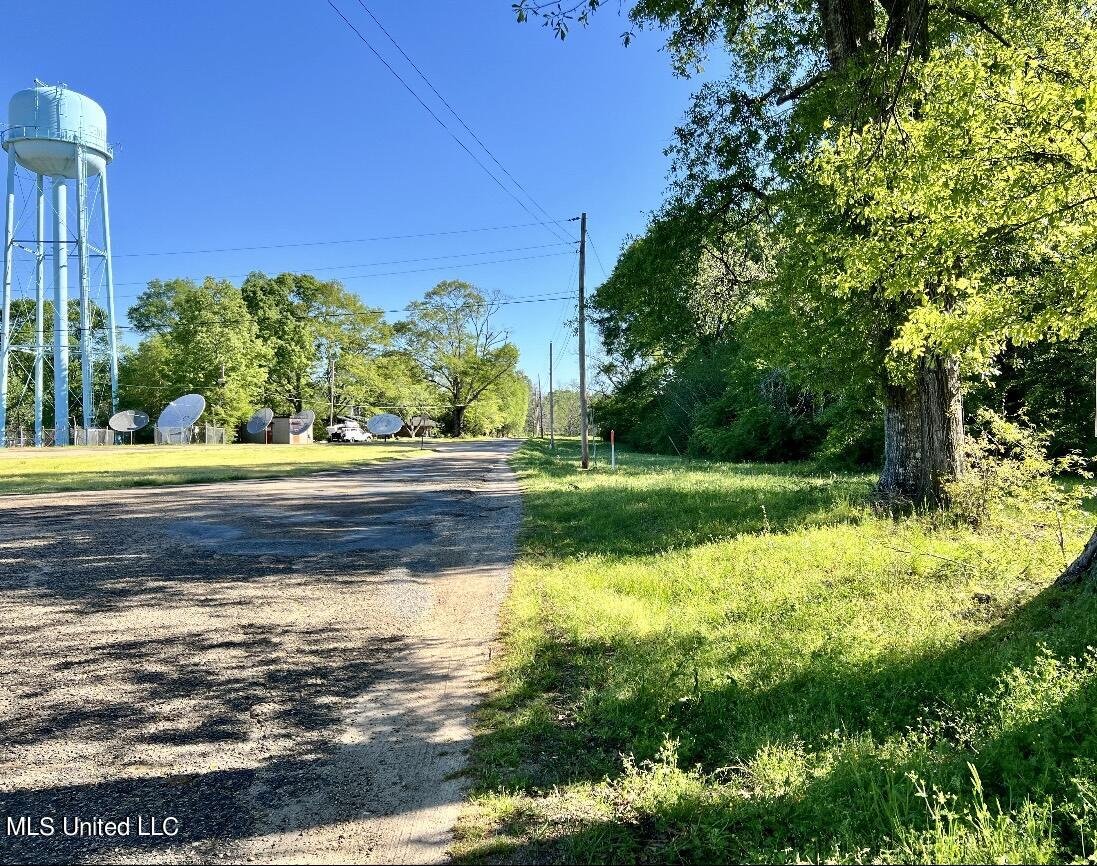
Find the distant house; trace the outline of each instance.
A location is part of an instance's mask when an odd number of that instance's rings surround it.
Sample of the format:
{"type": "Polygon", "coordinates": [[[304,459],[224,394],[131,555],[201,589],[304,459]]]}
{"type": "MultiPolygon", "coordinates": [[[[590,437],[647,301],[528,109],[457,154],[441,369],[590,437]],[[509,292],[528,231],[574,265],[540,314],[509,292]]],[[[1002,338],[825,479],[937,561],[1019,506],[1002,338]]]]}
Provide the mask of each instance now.
{"type": "Polygon", "coordinates": [[[438,426],[437,422],[425,416],[413,416],[407,420],[396,436],[406,438],[424,436],[429,438],[435,434],[438,426]]]}

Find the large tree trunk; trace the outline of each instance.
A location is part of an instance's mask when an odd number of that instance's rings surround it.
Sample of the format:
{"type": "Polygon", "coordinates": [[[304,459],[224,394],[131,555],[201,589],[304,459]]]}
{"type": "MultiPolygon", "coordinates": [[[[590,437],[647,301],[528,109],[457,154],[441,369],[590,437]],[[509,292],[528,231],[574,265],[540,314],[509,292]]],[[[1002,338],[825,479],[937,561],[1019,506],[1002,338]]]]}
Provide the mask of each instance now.
{"type": "MultiPolygon", "coordinates": [[[[958,358],[929,355],[919,360],[913,382],[888,384],[886,396],[884,467],[877,488],[884,494],[908,499],[919,505],[932,505],[941,502],[944,483],[961,475],[964,467],[964,445],[962,400],[958,358]]],[[[831,68],[839,70],[872,45],[876,23],[875,0],[817,0],[817,8],[831,68]]],[[[901,51],[905,42],[921,57],[928,51],[928,0],[880,0],[887,19],[883,47],[890,52],[901,51]]],[[[881,104],[874,109],[878,116],[886,107],[881,104]]]]}
{"type": "Polygon", "coordinates": [[[818,12],[828,50],[828,61],[832,68],[840,68],[862,48],[874,30],[874,0],[818,0],[818,12]]]}
{"type": "Polygon", "coordinates": [[[1055,581],[1055,585],[1064,588],[1085,582],[1092,583],[1097,576],[1097,530],[1095,530],[1082,552],[1076,559],[1055,581]]]}
{"type": "Polygon", "coordinates": [[[886,395],[884,464],[877,490],[884,494],[908,499],[919,505],[927,506],[941,503],[944,483],[959,477],[965,469],[962,397],[958,358],[928,355],[919,360],[913,383],[888,386],[886,395]]]}
{"type": "Polygon", "coordinates": [[[455,405],[453,408],[453,412],[452,416],[453,420],[453,433],[455,437],[461,436],[463,432],[463,424],[465,411],[465,407],[460,405],[455,405]]]}
{"type": "Polygon", "coordinates": [[[878,484],[878,490],[887,495],[913,498],[919,486],[922,442],[921,431],[920,392],[915,384],[903,385],[889,385],[886,390],[885,409],[884,465],[878,484]]]}
{"type": "Polygon", "coordinates": [[[945,357],[929,356],[920,361],[918,371],[921,398],[923,459],[922,464],[922,492],[926,501],[935,503],[940,501],[944,483],[959,478],[964,471],[966,458],[964,437],[962,392],[959,359],[954,356],[945,357]]]}

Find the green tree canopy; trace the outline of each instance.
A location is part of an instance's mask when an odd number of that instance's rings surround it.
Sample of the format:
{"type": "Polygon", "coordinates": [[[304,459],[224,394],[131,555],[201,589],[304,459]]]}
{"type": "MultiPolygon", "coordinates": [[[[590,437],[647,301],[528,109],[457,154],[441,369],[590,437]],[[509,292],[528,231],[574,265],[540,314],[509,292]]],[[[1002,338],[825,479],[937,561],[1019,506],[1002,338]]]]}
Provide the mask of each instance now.
{"type": "Polygon", "coordinates": [[[208,278],[201,284],[185,279],[151,282],[128,313],[136,329],[149,335],[126,360],[126,370],[121,378],[127,407],[145,409],[154,419],[167,402],[186,392],[200,393],[206,398],[208,417],[215,423],[231,429],[250,416],[265,385],[271,352],[259,336],[258,326],[248,310],[240,290],[227,281],[208,278]]]}
{"type": "Polygon", "coordinates": [[[519,356],[517,347],[508,341],[507,333],[493,323],[496,306],[468,282],[442,281],[409,307],[410,316],[403,325],[404,343],[409,354],[419,364],[424,380],[431,383],[449,406],[454,435],[461,435],[465,430],[464,420],[467,410],[507,377],[515,374],[519,356]]]}
{"type": "MultiPolygon", "coordinates": [[[[1091,6],[1074,0],[979,0],[940,4],[872,0],[637,0],[628,11],[634,25],[663,27],[676,73],[688,75],[715,49],[730,59],[730,75],[700,88],[672,146],[675,174],[668,213],[694,212],[710,238],[758,237],[777,254],[765,296],[772,345],[796,348],[782,361],[821,388],[863,379],[885,406],[884,491],[935,500],[944,480],[963,472],[962,400],[965,377],[985,366],[1004,345],[1075,335],[1094,320],[1093,147],[1096,37],[1091,6]]],[[[539,15],[562,36],[601,5],[600,0],[576,4],[517,2],[519,19],[539,15]]],[[[659,242],[654,257],[666,285],[687,289],[692,273],[659,242]]],[[[670,327],[687,320],[683,301],[669,301],[653,282],[670,327]]],[[[641,313],[625,321],[623,335],[658,316],[641,313]]]]}
{"type": "Polygon", "coordinates": [[[392,344],[393,330],[384,320],[382,311],[368,306],[355,294],[345,289],[338,281],[319,281],[313,275],[285,273],[272,277],[256,271],[247,277],[240,289],[247,308],[256,321],[260,338],[270,347],[272,358],[261,400],[279,411],[296,412],[312,407],[322,419],[328,416],[333,395],[336,415],[372,402],[383,390],[378,379],[378,358],[392,344]]]}

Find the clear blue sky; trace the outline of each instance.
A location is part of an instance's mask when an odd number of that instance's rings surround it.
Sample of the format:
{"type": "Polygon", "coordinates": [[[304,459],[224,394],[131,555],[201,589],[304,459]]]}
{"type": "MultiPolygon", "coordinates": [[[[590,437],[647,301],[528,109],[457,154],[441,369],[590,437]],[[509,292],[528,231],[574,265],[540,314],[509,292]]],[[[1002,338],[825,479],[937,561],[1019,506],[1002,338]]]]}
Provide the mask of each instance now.
{"type": "MultiPolygon", "coordinates": [[[[90,14],[85,2],[45,0],[8,9],[0,92],[10,94],[33,81],[64,82],[103,104],[117,155],[111,169],[111,209],[119,308],[124,310],[151,277],[239,277],[251,270],[311,272],[340,279],[373,306],[398,309],[442,279],[459,278],[512,297],[575,290],[576,256],[543,226],[396,240],[191,255],[148,256],[144,253],[366,238],[531,223],[533,218],[488,178],[322,0],[192,0],[186,4],[106,2],[90,14]],[[472,262],[532,256],[523,261],[472,266],[472,262]],[[406,261],[470,253],[464,258],[406,261]]],[[[663,153],[697,83],[674,79],[658,33],[645,33],[627,49],[618,40],[625,26],[610,3],[587,30],[575,29],[564,43],[537,24],[516,24],[508,1],[366,0],[373,12],[487,146],[548,212],[561,220],[587,210],[592,240],[609,271],[625,235],[639,232],[666,187],[667,160],[663,153]]],[[[547,379],[547,342],[570,344],[558,366],[558,382],[577,378],[575,343],[563,322],[575,313],[573,301],[503,306],[500,319],[522,351],[522,369],[547,379]]],[[[344,13],[455,131],[465,134],[354,0],[334,0],[344,13]]],[[[595,288],[604,274],[595,255],[588,255],[588,285],[595,288]]],[[[469,146],[493,169],[497,167],[469,140],[469,146]]]]}

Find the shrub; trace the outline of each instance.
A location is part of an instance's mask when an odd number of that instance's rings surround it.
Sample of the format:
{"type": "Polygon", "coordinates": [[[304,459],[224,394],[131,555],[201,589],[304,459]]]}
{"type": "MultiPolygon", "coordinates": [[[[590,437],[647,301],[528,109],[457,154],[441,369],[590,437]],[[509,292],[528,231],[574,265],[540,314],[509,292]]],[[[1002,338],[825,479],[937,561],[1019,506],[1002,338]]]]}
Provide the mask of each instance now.
{"type": "Polygon", "coordinates": [[[1022,507],[1032,508],[1054,514],[1057,522],[1063,512],[1078,506],[1094,492],[1083,485],[1063,483],[1064,474],[1092,478],[1085,460],[1075,453],[1053,459],[1047,455],[1049,436],[1023,423],[1007,420],[989,409],[984,408],[977,411],[974,422],[975,432],[967,438],[968,469],[962,477],[944,485],[949,512],[958,520],[976,527],[992,522],[1006,511],[1022,507]]]}

